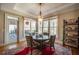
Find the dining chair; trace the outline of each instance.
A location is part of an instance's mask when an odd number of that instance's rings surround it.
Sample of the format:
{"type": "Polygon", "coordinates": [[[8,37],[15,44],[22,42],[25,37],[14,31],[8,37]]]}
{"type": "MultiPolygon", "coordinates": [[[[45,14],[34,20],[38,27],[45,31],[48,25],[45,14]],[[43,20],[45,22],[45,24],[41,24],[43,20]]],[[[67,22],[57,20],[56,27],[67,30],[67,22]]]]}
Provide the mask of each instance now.
{"type": "Polygon", "coordinates": [[[53,47],[55,50],[55,45],[54,47],[56,35],[50,36],[50,40],[49,38],[50,43],[50,47],[53,47]]]}
{"type": "Polygon", "coordinates": [[[49,33],[43,32],[43,35],[49,35],[49,33]]]}
{"type": "MultiPolygon", "coordinates": [[[[32,48],[32,40],[32,36],[26,36],[27,47],[32,48]]],[[[31,50],[31,56],[32,54],[32,49],[31,50]]]]}
{"type": "Polygon", "coordinates": [[[30,36],[26,36],[27,47],[31,47],[32,45],[32,37],[30,36]]]}
{"type": "Polygon", "coordinates": [[[55,50],[54,44],[55,42],[55,37],[57,36],[53,35],[55,36],[50,36],[49,40],[43,42],[43,46],[44,46],[42,53],[45,55],[50,55],[54,54],[55,50]],[[53,48],[52,49],[52,47],[53,47],[53,48]]]}
{"type": "Polygon", "coordinates": [[[55,41],[55,37],[57,36],[54,35],[52,36],[50,36],[49,40],[48,40],[44,42],[43,43],[45,47],[50,46],[48,47],[53,47],[55,49],[54,45],[55,41]]]}
{"type": "Polygon", "coordinates": [[[32,36],[26,36],[27,47],[31,48],[31,55],[32,53],[32,49],[37,47],[38,44],[39,43],[33,40],[32,36]]]}

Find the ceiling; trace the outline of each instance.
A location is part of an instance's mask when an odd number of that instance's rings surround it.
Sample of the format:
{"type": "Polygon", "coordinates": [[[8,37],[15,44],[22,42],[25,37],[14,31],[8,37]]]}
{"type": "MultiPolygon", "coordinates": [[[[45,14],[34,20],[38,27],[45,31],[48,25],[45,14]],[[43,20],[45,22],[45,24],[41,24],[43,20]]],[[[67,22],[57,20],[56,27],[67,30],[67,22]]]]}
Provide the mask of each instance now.
{"type": "MultiPolygon", "coordinates": [[[[1,4],[1,10],[8,11],[8,12],[18,13],[18,14],[25,16],[25,17],[37,18],[39,16],[39,12],[40,12],[40,6],[39,3],[3,3],[1,4]]],[[[42,12],[42,15],[44,18],[51,14],[59,13],[59,12],[66,10],[66,9],[74,9],[75,6],[77,6],[79,8],[79,4],[74,4],[74,3],[42,3],[42,5],[41,5],[41,12],[42,12]],[[71,8],[71,7],[73,7],[71,8]]],[[[75,9],[76,9],[76,8],[75,9]]]]}

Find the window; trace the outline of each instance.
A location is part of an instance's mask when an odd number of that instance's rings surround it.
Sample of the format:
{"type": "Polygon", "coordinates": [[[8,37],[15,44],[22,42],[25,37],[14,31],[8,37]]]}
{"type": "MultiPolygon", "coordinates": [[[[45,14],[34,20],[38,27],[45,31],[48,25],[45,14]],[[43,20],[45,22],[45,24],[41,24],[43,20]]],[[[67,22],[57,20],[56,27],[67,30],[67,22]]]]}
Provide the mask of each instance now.
{"type": "Polygon", "coordinates": [[[24,27],[25,35],[32,34],[30,33],[35,33],[36,31],[40,34],[45,33],[49,33],[51,35],[57,35],[57,18],[52,18],[49,20],[46,19],[46,20],[36,22],[36,20],[30,19],[25,19],[24,22],[24,27]],[[37,27],[36,28],[36,26],[37,26],[37,27]]]}
{"type": "Polygon", "coordinates": [[[38,33],[41,34],[42,34],[42,22],[38,22],[38,33]]]}
{"type": "Polygon", "coordinates": [[[25,35],[26,35],[30,34],[30,20],[24,20],[24,29],[25,35]]]}
{"type": "Polygon", "coordinates": [[[43,23],[43,31],[44,33],[48,33],[48,20],[44,20],[43,23]]]}
{"type": "Polygon", "coordinates": [[[56,35],[57,31],[57,19],[55,18],[53,19],[51,19],[50,22],[50,35],[56,35]]]}
{"type": "Polygon", "coordinates": [[[36,32],[36,21],[35,20],[31,20],[31,31],[32,33],[36,32]]]}
{"type": "Polygon", "coordinates": [[[24,28],[25,36],[27,35],[31,35],[29,34],[36,32],[36,21],[32,19],[25,19],[24,22],[24,28]]]}

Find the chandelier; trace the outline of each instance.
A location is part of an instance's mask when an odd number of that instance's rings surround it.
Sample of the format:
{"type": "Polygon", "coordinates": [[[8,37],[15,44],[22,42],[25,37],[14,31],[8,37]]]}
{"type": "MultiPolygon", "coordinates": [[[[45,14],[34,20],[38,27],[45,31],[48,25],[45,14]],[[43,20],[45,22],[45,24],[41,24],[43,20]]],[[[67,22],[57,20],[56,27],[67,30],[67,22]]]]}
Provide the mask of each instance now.
{"type": "Polygon", "coordinates": [[[41,4],[40,2],[39,7],[40,5],[40,10],[38,18],[38,21],[42,21],[43,19],[41,9],[42,2],[41,4]]]}

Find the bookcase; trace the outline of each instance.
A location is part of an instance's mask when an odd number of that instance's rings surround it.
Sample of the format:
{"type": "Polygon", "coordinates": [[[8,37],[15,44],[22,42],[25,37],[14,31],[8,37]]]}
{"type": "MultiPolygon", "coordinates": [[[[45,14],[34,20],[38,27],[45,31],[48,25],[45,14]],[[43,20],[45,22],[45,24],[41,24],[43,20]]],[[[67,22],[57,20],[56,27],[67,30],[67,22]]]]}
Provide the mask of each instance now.
{"type": "Polygon", "coordinates": [[[79,41],[79,17],[76,19],[72,19],[64,20],[63,23],[63,45],[71,46],[72,47],[79,48],[79,43],[78,45],[79,41]]]}

